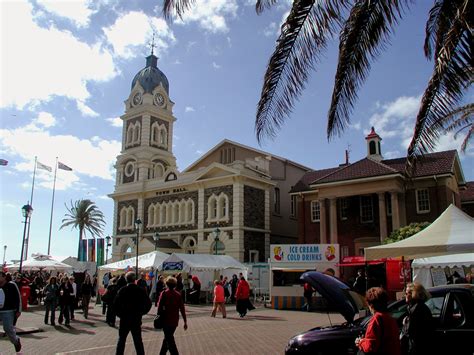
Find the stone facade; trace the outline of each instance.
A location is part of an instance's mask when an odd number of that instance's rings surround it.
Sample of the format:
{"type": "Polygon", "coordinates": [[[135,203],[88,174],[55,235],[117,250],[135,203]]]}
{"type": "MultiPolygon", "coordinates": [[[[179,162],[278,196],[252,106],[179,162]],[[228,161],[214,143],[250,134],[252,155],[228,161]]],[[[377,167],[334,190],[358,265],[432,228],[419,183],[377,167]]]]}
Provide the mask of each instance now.
{"type": "Polygon", "coordinates": [[[248,227],[257,228],[265,228],[265,194],[264,190],[255,188],[250,186],[244,186],[244,225],[248,227]]]}

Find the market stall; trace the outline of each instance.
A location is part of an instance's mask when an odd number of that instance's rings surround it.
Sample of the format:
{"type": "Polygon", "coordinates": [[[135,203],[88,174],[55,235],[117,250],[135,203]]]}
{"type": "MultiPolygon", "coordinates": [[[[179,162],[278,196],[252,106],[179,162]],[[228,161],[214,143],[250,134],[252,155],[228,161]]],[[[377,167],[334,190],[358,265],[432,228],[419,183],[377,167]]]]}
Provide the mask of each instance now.
{"type": "MultiPolygon", "coordinates": [[[[155,269],[159,267],[165,259],[170,255],[159,251],[154,251],[144,254],[138,256],[138,266],[139,270],[146,270],[155,269]]],[[[101,266],[100,265],[99,270],[104,271],[109,271],[111,272],[116,271],[120,271],[124,272],[128,270],[134,270],[136,263],[136,256],[131,258],[122,260],[101,266]]]]}
{"type": "Polygon", "coordinates": [[[279,244],[270,246],[270,296],[272,308],[279,309],[301,309],[305,301],[303,295],[303,287],[300,282],[300,276],[306,271],[319,271],[323,272],[329,269],[333,269],[337,278],[339,274],[339,244],[279,244]]]}
{"type": "Polygon", "coordinates": [[[447,284],[448,280],[448,277],[457,271],[460,276],[464,277],[466,272],[474,272],[474,253],[465,253],[463,254],[456,254],[433,257],[414,259],[412,263],[413,275],[413,280],[422,284],[426,287],[430,287],[447,284]]]}
{"type": "Polygon", "coordinates": [[[161,267],[158,269],[165,274],[173,274],[177,272],[182,272],[185,279],[189,275],[197,275],[201,282],[201,291],[211,291],[213,288],[213,281],[219,278],[220,275],[226,276],[230,279],[232,275],[242,273],[247,279],[247,267],[232,257],[227,255],[194,254],[176,253],[172,253],[168,258],[163,261],[161,267]]]}

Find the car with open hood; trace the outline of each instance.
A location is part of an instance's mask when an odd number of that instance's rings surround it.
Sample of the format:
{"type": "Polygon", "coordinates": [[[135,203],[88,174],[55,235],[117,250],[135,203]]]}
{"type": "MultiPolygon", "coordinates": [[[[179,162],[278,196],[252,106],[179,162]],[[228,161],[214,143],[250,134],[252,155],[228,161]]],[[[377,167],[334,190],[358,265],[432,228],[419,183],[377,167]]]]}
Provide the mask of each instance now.
{"type": "MultiPolygon", "coordinates": [[[[371,315],[358,317],[363,304],[360,295],[354,292],[345,284],[335,278],[316,271],[303,273],[300,281],[309,283],[328,303],[331,307],[339,311],[346,321],[346,323],[324,327],[316,327],[291,337],[285,349],[285,355],[300,354],[310,354],[314,355],[331,354],[356,354],[358,350],[355,346],[355,339],[359,336],[365,334],[365,330],[371,318],[371,315]]],[[[437,344],[434,348],[439,349],[439,354],[451,353],[454,349],[452,344],[455,344],[456,354],[474,354],[474,343],[472,339],[474,335],[474,285],[464,284],[457,284],[428,288],[431,297],[426,303],[432,312],[436,335],[433,340],[437,344]]],[[[389,305],[388,310],[397,321],[400,328],[404,317],[407,315],[406,304],[404,300],[400,300],[389,305]]]]}

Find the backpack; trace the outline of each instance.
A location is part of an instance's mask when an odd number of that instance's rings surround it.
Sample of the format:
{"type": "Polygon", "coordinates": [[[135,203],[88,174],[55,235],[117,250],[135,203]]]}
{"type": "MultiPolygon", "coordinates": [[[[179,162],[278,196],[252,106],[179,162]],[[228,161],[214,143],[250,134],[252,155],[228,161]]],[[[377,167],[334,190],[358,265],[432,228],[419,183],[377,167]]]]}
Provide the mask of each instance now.
{"type": "Polygon", "coordinates": [[[3,309],[5,302],[5,294],[3,288],[0,288],[0,309],[3,309]]]}

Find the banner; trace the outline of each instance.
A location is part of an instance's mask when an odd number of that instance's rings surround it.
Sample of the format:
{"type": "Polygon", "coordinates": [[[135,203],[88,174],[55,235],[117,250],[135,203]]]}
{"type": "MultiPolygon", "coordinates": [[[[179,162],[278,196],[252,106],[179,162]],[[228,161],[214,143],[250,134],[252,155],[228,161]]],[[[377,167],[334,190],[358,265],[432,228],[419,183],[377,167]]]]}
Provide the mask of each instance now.
{"type": "Polygon", "coordinates": [[[104,264],[104,239],[102,238],[98,239],[97,240],[97,266],[100,266],[104,264]]]}
{"type": "Polygon", "coordinates": [[[88,242],[88,261],[93,262],[95,262],[95,239],[89,239],[88,242]]]}
{"type": "Polygon", "coordinates": [[[311,263],[326,262],[339,262],[339,244],[284,244],[282,245],[270,245],[270,258],[272,263],[287,262],[307,262],[311,263]]]}
{"type": "Polygon", "coordinates": [[[79,245],[79,256],[78,261],[87,261],[87,239],[81,239],[79,245]]]}

